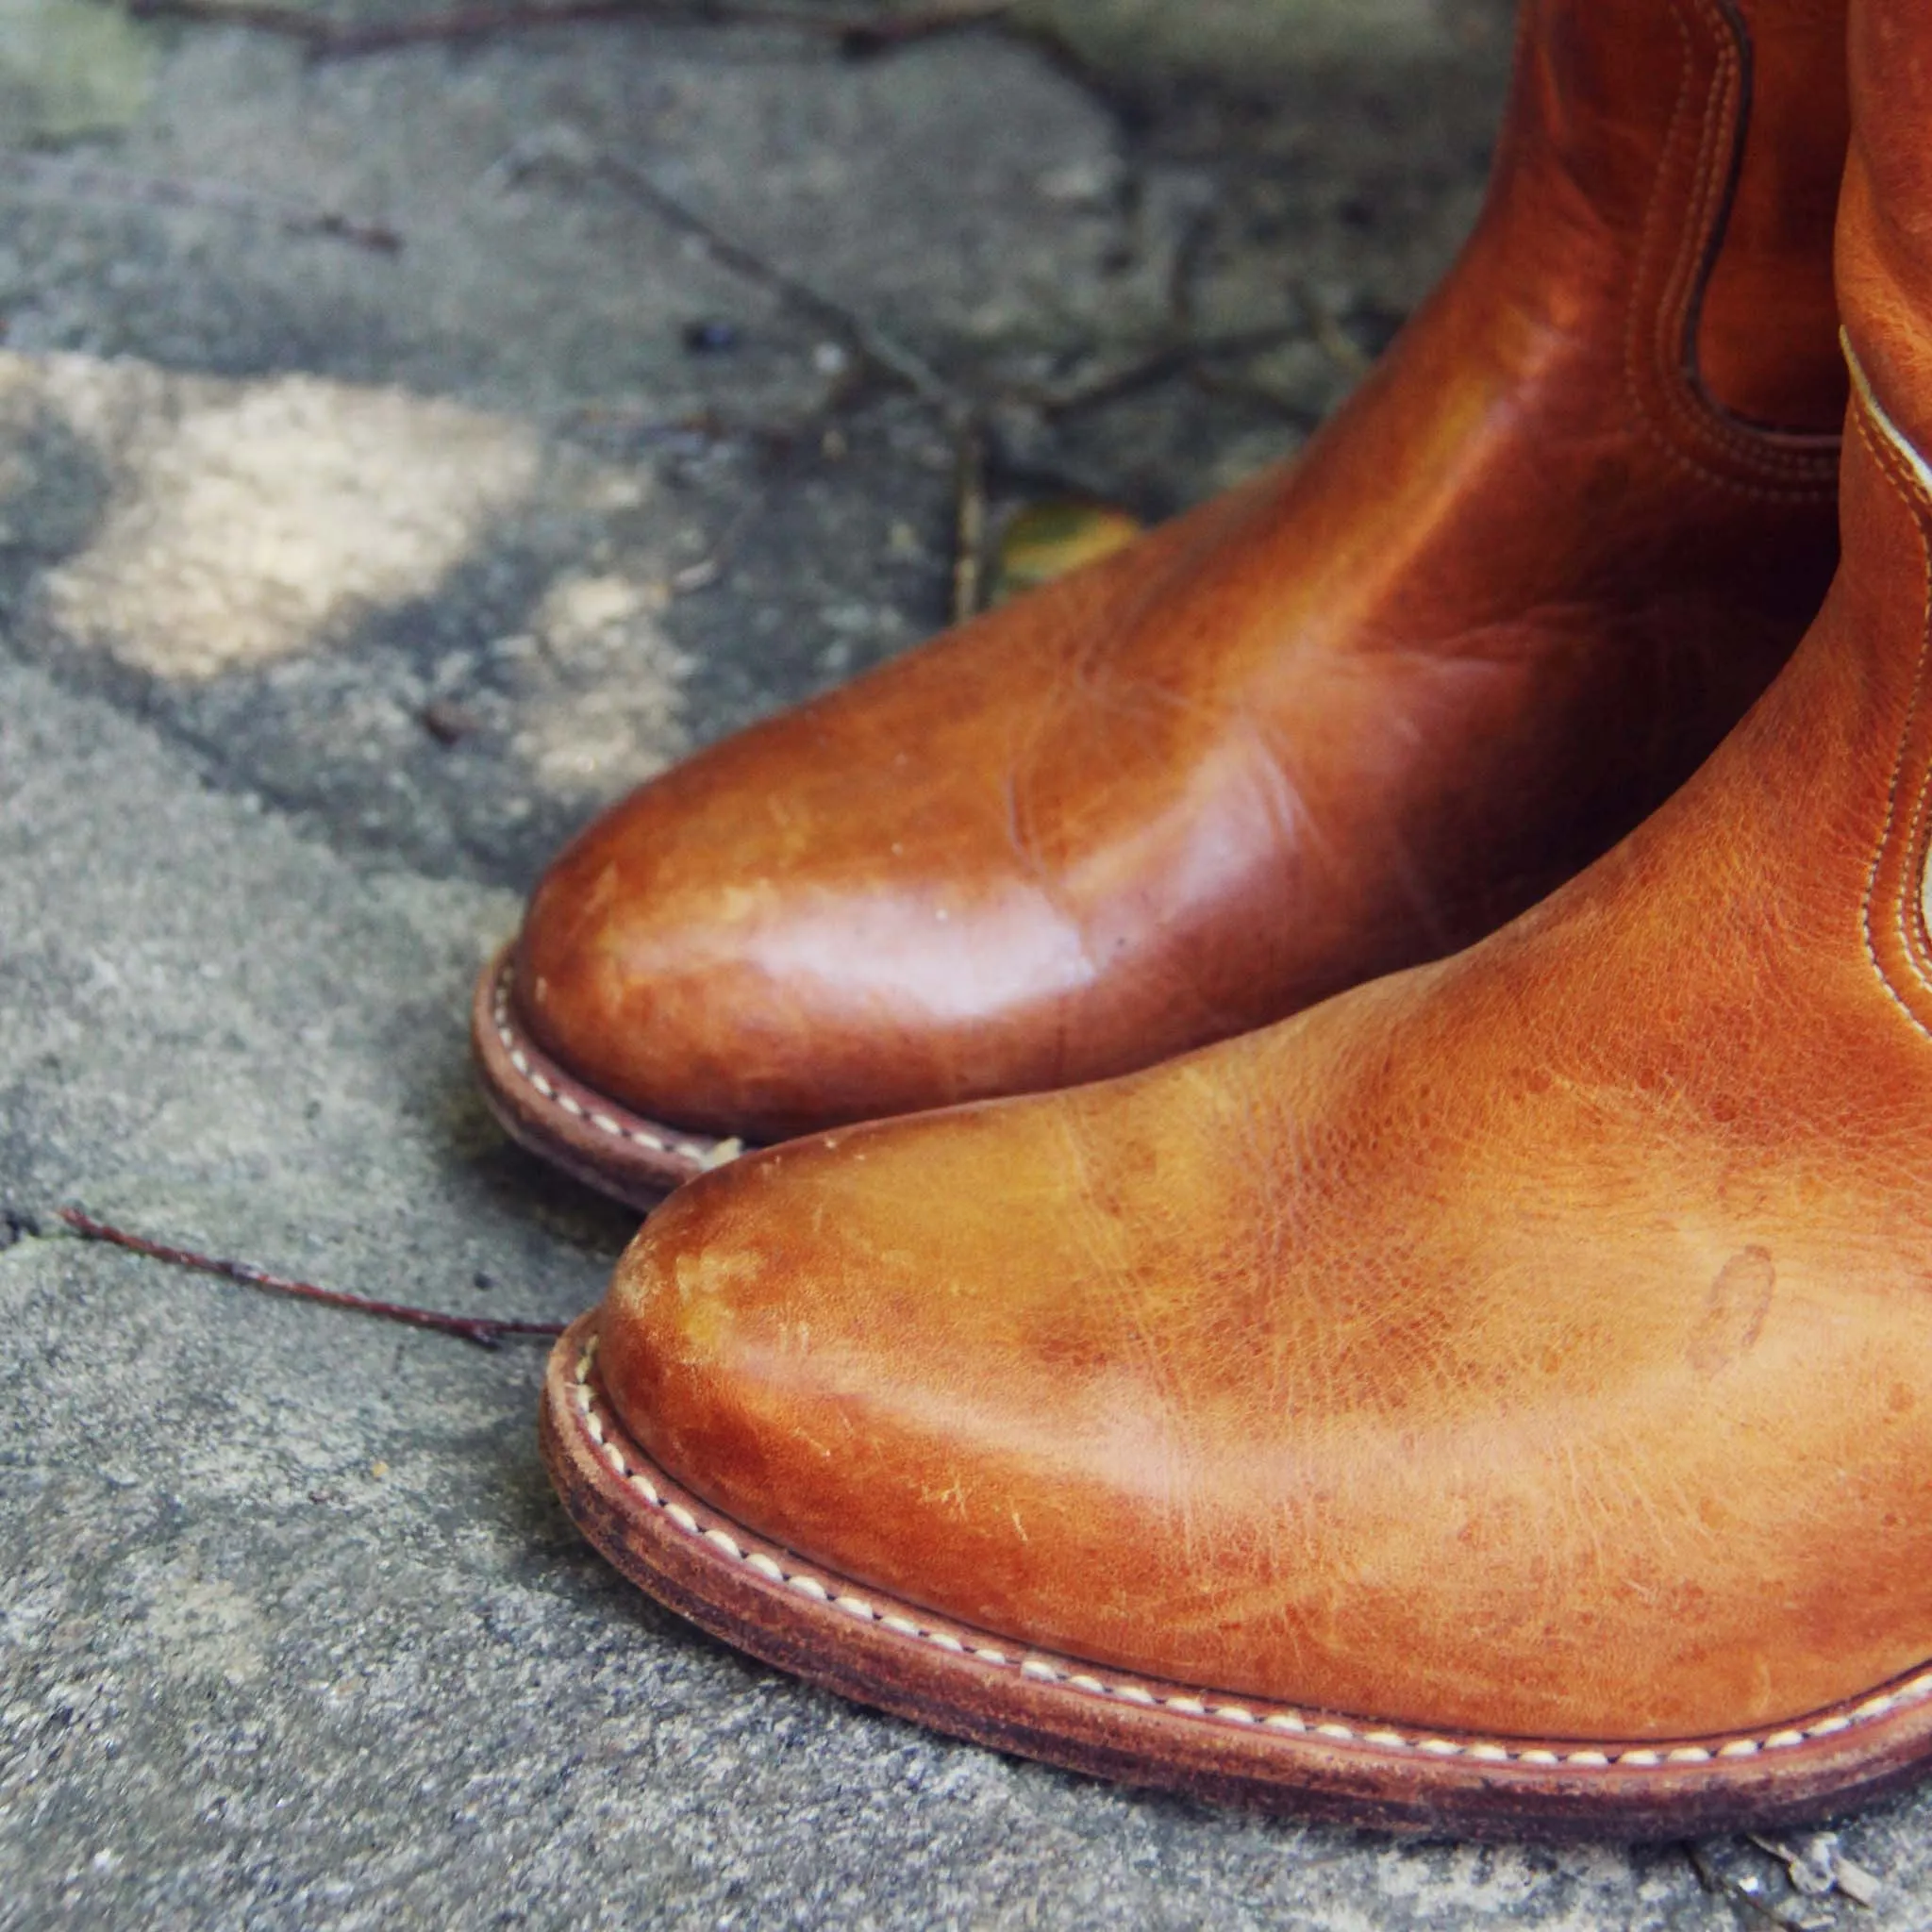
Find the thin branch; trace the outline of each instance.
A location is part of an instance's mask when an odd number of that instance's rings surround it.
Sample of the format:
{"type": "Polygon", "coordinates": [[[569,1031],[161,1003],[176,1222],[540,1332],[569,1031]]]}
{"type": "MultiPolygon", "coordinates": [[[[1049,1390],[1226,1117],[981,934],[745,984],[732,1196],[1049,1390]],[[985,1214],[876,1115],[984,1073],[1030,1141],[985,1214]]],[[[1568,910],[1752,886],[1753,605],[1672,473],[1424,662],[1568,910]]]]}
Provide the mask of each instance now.
{"type": "MultiPolygon", "coordinates": [[[[634,163],[575,142],[511,152],[499,166],[508,179],[529,171],[547,159],[607,175],[673,229],[697,242],[718,265],[766,291],[783,304],[834,332],[873,371],[902,385],[942,414],[958,438],[987,437],[986,409],[979,400],[880,325],[730,238],[634,163]]],[[[1315,329],[1312,310],[1309,322],[1277,325],[1205,339],[1167,339],[1141,356],[1086,381],[1057,389],[1016,385],[1001,390],[998,399],[1058,419],[1106,405],[1194,370],[1209,360],[1257,354],[1309,336],[1315,329]]]]}
{"type": "Polygon", "coordinates": [[[1312,433],[1323,421],[1322,412],[1280,395],[1263,384],[1221,373],[1207,363],[1197,363],[1188,371],[1188,379],[1204,394],[1226,398],[1248,407],[1264,409],[1306,436],[1312,433]]]}
{"type": "Polygon", "coordinates": [[[1011,11],[1017,0],[968,0],[899,14],[831,13],[780,4],[745,4],[745,0],[688,0],[688,4],[643,6],[637,0],[558,0],[553,5],[460,8],[398,22],[343,24],[277,6],[219,0],[131,0],[135,18],[177,18],[207,24],[239,25],[300,41],[319,58],[354,58],[422,44],[465,41],[560,25],[616,23],[776,27],[831,41],[848,55],[871,55],[995,21],[1011,11]]]}
{"type": "Polygon", "coordinates": [[[1737,1879],[1720,1868],[1703,1846],[1689,1842],[1682,1847],[1699,1883],[1707,1893],[1741,1907],[1756,1917],[1784,1932],[1814,1932],[1811,1922],[1787,1914],[1766,1900],[1760,1899],[1737,1879]]]}
{"type": "Polygon", "coordinates": [[[1838,1834],[1829,1832],[1810,1834],[1808,1845],[1801,1847],[1754,1832],[1745,1835],[1750,1843],[1784,1867],[1794,1888],[1803,1894],[1818,1897],[1836,1890],[1863,1907],[1873,1906],[1883,1890],[1882,1883],[1873,1874],[1838,1852],[1838,1834]]]}
{"type": "Polygon", "coordinates": [[[1296,285],[1296,295],[1307,318],[1310,335],[1339,372],[1351,381],[1358,380],[1371,368],[1373,358],[1349,336],[1318,290],[1305,279],[1296,285]]]}
{"type": "Polygon", "coordinates": [[[1168,310],[1170,334],[1177,341],[1191,340],[1198,332],[1196,287],[1200,267],[1215,237],[1216,209],[1212,205],[1195,208],[1190,213],[1174,250],[1168,280],[1168,310]]]}
{"type": "Polygon", "coordinates": [[[973,402],[913,350],[877,325],[717,230],[708,221],[658,185],[643,170],[605,152],[596,155],[594,166],[613,178],[669,226],[696,241],[721,266],[761,287],[796,310],[811,316],[844,339],[864,359],[958,421],[974,414],[973,402]]]}
{"type": "Polygon", "coordinates": [[[851,55],[867,55],[890,51],[930,38],[1000,22],[1015,11],[1019,0],[956,0],[954,4],[852,21],[836,33],[841,49],[851,55]]]}
{"type": "Polygon", "coordinates": [[[983,609],[987,513],[986,473],[987,449],[985,432],[975,420],[962,425],[958,436],[954,570],[951,617],[955,625],[971,621],[983,609]]]}
{"type": "Polygon", "coordinates": [[[110,206],[208,210],[240,217],[273,221],[289,234],[328,237],[378,253],[396,254],[403,245],[399,233],[384,225],[356,222],[337,211],[313,208],[223,182],[154,175],[59,158],[0,150],[0,186],[10,185],[51,198],[92,202],[110,206]]]}
{"type": "Polygon", "coordinates": [[[59,1218],[82,1239],[112,1245],[158,1261],[293,1297],[456,1337],[493,1351],[505,1340],[515,1337],[555,1338],[562,1333],[562,1324],[468,1317],[421,1309],[329,1290],[275,1274],[249,1264],[158,1242],[96,1220],[77,1208],[59,1208],[59,1218]]]}
{"type": "Polygon", "coordinates": [[[1302,324],[1283,324],[1217,337],[1162,341],[1155,349],[1084,381],[1057,389],[1017,389],[1006,399],[1034,408],[1049,417],[1061,418],[1117,401],[1191,371],[1207,361],[1256,355],[1308,337],[1310,330],[1302,324]]]}
{"type": "Polygon", "coordinates": [[[219,0],[130,0],[129,12],[138,20],[173,19],[214,25],[236,26],[298,41],[319,58],[347,58],[429,42],[476,38],[499,32],[556,25],[646,18],[633,0],[567,0],[554,7],[458,9],[407,21],[352,25],[277,6],[219,0]]]}

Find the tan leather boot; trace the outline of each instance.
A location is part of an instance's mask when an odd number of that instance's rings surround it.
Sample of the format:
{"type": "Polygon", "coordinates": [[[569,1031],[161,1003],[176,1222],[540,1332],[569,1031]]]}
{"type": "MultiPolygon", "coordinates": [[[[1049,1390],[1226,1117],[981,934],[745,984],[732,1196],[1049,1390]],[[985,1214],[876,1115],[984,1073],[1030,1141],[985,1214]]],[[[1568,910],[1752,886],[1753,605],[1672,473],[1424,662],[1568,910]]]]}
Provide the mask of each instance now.
{"type": "Polygon", "coordinates": [[[757,1654],[888,1708],[1008,1748],[1127,1778],[1397,1824],[1665,1836],[1813,1813],[1917,1775],[1932,1757],[1932,18],[1923,0],[1854,0],[1854,146],[1840,237],[1840,284],[1858,381],[1841,487],[1845,562],[1821,619],[1783,676],[1704,770],[1638,833],[1542,906],[1462,956],[1366,987],[1275,1028],[1113,1083],[820,1136],[693,1183],[650,1224],[554,1365],[544,1426],[562,1492],[591,1538],[651,1591],[757,1654]]]}
{"type": "Polygon", "coordinates": [[[1468,942],[1567,876],[1671,792],[1764,687],[1817,608],[1836,553],[1830,501],[1845,391],[1829,282],[1829,228],[1843,156],[1842,0],[1526,0],[1519,73],[1486,214],[1459,263],[1382,367],[1302,459],[1154,535],[1123,556],[690,760],[598,821],[560,859],[536,893],[517,953],[479,988],[475,1034],[489,1092],[512,1132],[602,1187],[644,1200],[717,1157],[716,1135],[763,1140],[849,1120],[1113,1075],[1280,1018],[1345,986],[1468,942]]]}

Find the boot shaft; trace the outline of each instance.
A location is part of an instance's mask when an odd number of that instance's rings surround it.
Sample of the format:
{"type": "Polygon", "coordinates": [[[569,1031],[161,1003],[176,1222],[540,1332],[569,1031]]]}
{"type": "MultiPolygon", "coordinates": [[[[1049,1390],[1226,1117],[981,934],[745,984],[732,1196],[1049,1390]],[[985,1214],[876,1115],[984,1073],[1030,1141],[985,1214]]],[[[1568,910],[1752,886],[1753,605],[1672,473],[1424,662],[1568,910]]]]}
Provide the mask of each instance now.
{"type": "Polygon", "coordinates": [[[1828,491],[1846,394],[1831,276],[1832,235],[1848,137],[1845,99],[1845,0],[1524,0],[1516,76],[1478,248],[1488,251],[1507,298],[1532,324],[1600,343],[1605,371],[1653,439],[1721,486],[1807,494],[1828,491]]]}
{"type": "Polygon", "coordinates": [[[1852,19],[1850,88],[1854,128],[1838,237],[1838,283],[1847,341],[1878,413],[1922,458],[1932,449],[1932,13],[1918,0],[1857,0],[1852,19]]]}
{"type": "Polygon", "coordinates": [[[1828,335],[1836,345],[1838,306],[1831,273],[1831,247],[1849,139],[1846,0],[1738,0],[1735,9],[1743,60],[1744,123],[1732,174],[1723,238],[1704,288],[1691,351],[1701,385],[1713,406],[1740,420],[1833,433],[1840,428],[1846,397],[1841,359],[1818,346],[1828,335]],[[1808,349],[1802,358],[1769,353],[1777,339],[1765,321],[1781,315],[1808,349]]]}

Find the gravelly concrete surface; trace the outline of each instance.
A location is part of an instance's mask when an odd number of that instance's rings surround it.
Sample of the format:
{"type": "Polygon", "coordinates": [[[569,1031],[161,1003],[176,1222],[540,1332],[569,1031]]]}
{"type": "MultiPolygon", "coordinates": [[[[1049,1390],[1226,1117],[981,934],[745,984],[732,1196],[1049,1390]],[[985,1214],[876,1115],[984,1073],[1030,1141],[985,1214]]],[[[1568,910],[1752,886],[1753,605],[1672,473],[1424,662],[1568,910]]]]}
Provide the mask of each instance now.
{"type": "Polygon", "coordinates": [[[887,655],[942,621],[952,555],[952,400],[991,422],[994,508],[1076,488],[1158,516],[1299,443],[1428,285],[1474,212],[1507,51],[1506,8],[1420,0],[1038,0],[1058,43],[983,30],[859,63],[802,32],[644,25],[572,27],[324,63],[273,35],[202,25],[137,26],[83,0],[0,0],[0,1925],[1716,1926],[1764,1922],[1908,1928],[1932,1918],[1923,1802],[1846,1822],[1842,1849],[1885,1882],[1873,1909],[1797,1895],[1775,1859],[1742,1841],[1630,1854],[1396,1842],[1126,1794],[924,1736],[748,1665],[641,1601],[585,1550],[550,1498],[533,1446],[538,1349],[478,1350],[179,1274],[66,1238],[52,1210],[69,1201],[156,1234],[360,1291],[488,1312],[565,1317],[594,1299],[630,1223],[507,1147],[471,1092],[462,1031],[467,984],[548,851],[600,802],[695,742],[887,655]],[[866,353],[884,335],[939,373],[938,402],[866,353]],[[1186,335],[1210,352],[1109,389],[1186,335]],[[766,266],[704,245],[680,208],[766,266]]]}

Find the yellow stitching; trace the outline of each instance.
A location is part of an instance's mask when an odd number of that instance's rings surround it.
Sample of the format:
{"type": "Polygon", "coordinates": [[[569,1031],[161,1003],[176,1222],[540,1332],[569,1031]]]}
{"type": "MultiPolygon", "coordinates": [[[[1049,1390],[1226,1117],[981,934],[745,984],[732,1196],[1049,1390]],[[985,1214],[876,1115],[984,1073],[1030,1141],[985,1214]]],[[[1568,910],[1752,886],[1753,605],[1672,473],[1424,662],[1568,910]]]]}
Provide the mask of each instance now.
{"type": "MultiPolygon", "coordinates": [[[[1847,342],[1847,357],[1856,374],[1862,404],[1872,412],[1891,446],[1895,486],[1919,525],[1927,560],[1924,597],[1925,613],[1919,671],[1892,788],[1893,807],[1918,715],[1923,707],[1924,673],[1932,646],[1932,546],[1925,534],[1925,510],[1932,506],[1932,471],[1878,402],[1861,365],[1847,342]],[[1903,461],[1919,488],[1917,501],[1907,491],[1897,471],[1903,461]]],[[[1932,807],[1932,776],[1922,782],[1910,823],[1902,867],[1907,880],[1894,908],[1898,937],[1907,964],[1917,968],[1912,924],[1924,927],[1924,872],[1926,859],[1924,834],[1928,807],[1932,807]],[[1915,873],[1920,885],[1916,893],[1910,890],[1910,878],[1915,873]]],[[[1868,907],[1882,864],[1883,847],[1868,888],[1868,907]]],[[[1924,974],[1918,974],[1923,988],[1924,974]]]]}
{"type": "MultiPolygon", "coordinates": [[[[1261,1717],[1243,1705],[1208,1703],[1207,1692],[1160,1695],[1131,1680],[1109,1680],[1090,1670],[1074,1671],[1046,1657],[1029,1654],[1016,1660],[999,1650],[970,1646],[951,1632],[921,1624],[907,1615],[882,1613],[862,1598],[836,1596],[824,1580],[808,1571],[789,1572],[769,1552],[747,1549],[720,1524],[704,1525],[687,1507],[665,1499],[639,1474],[630,1474],[626,1481],[680,1531],[779,1587],[882,1627],[898,1637],[1079,1693],[1239,1727],[1328,1739],[1390,1751],[1414,1751],[1443,1759],[1465,1757],[1475,1763],[1632,1769],[1699,1767],[1830,1738],[1932,1698],[1932,1671],[1806,1727],[1789,1728],[1762,1737],[1742,1737],[1679,1745],[1664,1743],[1582,1748],[1558,1755],[1547,1745],[1521,1746],[1491,1740],[1453,1740],[1434,1735],[1410,1736],[1391,1729],[1359,1730],[1339,1720],[1282,1708],[1261,1717]]],[[[578,1406],[600,1457],[625,1478],[622,1452],[608,1438],[622,1431],[622,1423],[597,1408],[591,1379],[599,1342],[594,1336],[586,1341],[573,1377],[578,1406]]]]}
{"type": "MultiPolygon", "coordinates": [[[[1715,158],[1720,145],[1719,105],[1728,94],[1741,110],[1740,63],[1721,14],[1713,28],[1710,6],[1702,7],[1703,21],[1717,48],[1712,77],[1700,120],[1698,157],[1684,220],[1677,224],[1678,249],[1655,316],[1652,344],[1660,389],[1667,408],[1682,418],[1693,434],[1706,428],[1696,411],[1675,389],[1671,377],[1679,372],[1688,339],[1690,311],[1698,291],[1697,263],[1707,258],[1714,261],[1711,191],[1715,158]]],[[[1739,133],[1746,131],[1740,112],[1734,112],[1734,126],[1739,133]]],[[[1689,30],[1682,26],[1681,8],[1678,17],[1689,53],[1689,30]]]]}

